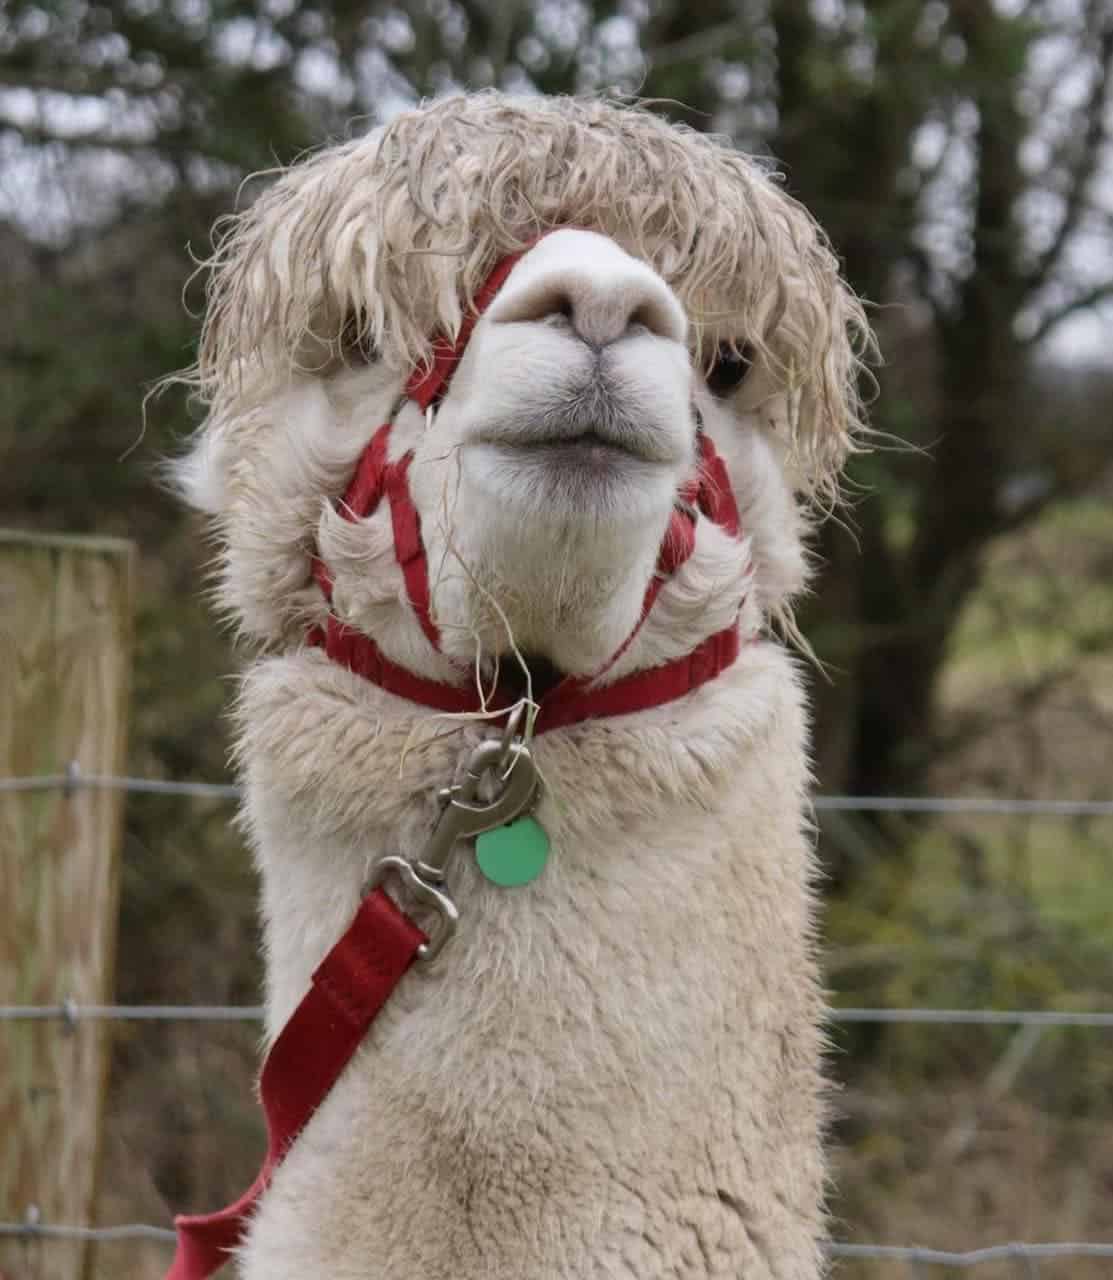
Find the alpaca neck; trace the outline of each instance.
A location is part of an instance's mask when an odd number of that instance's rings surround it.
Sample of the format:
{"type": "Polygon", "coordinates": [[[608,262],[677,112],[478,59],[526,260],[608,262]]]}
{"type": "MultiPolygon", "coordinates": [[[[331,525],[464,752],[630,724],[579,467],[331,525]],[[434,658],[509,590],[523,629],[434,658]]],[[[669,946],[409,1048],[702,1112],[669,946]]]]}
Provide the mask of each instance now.
{"type": "MultiPolygon", "coordinates": [[[[771,731],[802,735],[800,708],[785,654],[769,644],[748,647],[729,672],[680,701],[629,717],[571,728],[537,739],[535,753],[544,788],[538,816],[553,842],[554,855],[540,880],[522,890],[501,890],[482,882],[465,847],[459,849],[448,876],[464,914],[462,931],[443,961],[447,972],[502,964],[548,964],[548,948],[530,946],[530,933],[517,929],[522,920],[577,911],[583,894],[598,895],[601,882],[626,902],[615,921],[628,913],[630,887],[643,874],[646,851],[663,843],[649,882],[653,895],[702,896],[722,891],[735,869],[707,861],[722,828],[753,821],[752,796],[745,815],[731,813],[738,769],[771,731]],[[701,838],[692,823],[709,826],[701,838]]],[[[248,795],[245,817],[261,870],[268,960],[268,1030],[273,1036],[297,1003],[313,969],[347,925],[371,867],[386,853],[418,857],[437,821],[439,789],[458,778],[462,762],[486,730],[474,724],[446,733],[446,718],[415,709],[352,677],[314,652],[259,661],[247,676],[239,705],[240,755],[248,795]]],[[[762,811],[785,814],[795,830],[805,774],[786,752],[775,777],[763,784],[762,811]]]]}

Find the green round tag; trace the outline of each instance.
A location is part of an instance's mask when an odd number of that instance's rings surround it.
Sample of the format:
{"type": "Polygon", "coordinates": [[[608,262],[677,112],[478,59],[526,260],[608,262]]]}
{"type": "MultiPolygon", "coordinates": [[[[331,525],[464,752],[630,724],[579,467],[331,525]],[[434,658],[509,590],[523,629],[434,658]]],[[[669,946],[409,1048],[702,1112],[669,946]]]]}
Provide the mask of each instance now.
{"type": "Polygon", "coordinates": [[[529,883],[541,874],[549,853],[549,838],[541,826],[532,816],[525,816],[501,827],[479,834],[476,840],[476,856],[480,870],[489,881],[503,887],[512,887],[529,883]]]}

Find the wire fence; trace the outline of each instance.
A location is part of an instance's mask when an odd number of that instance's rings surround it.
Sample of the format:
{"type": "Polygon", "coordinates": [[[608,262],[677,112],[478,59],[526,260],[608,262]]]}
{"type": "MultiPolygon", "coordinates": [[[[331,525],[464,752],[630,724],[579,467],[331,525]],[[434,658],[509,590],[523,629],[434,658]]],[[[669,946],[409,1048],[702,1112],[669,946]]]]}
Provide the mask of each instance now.
{"type": "MultiPolygon", "coordinates": [[[[828,1020],[837,1024],[917,1024],[1003,1026],[1044,1028],[1063,1027],[1113,1028],[1113,1012],[1099,1011],[917,1008],[876,1008],[836,1007],[828,1010],[828,1020]]],[[[252,1022],[262,1021],[264,1008],[257,1005],[114,1005],[80,1004],[66,1000],[57,1005],[0,1005],[0,1021],[61,1021],[73,1026],[82,1021],[252,1022]]]]}
{"type": "MultiPolygon", "coordinates": [[[[1113,800],[1040,799],[954,796],[949,797],[816,795],[812,802],[816,812],[859,812],[949,815],[1080,817],[1113,817],[1113,800]]],[[[85,774],[74,761],[65,773],[36,775],[0,779],[0,793],[29,792],[59,789],[71,793],[84,789],[122,790],[129,793],[219,799],[239,799],[242,788],[232,783],[151,779],[122,775],[85,774]]]]}
{"type": "MultiPolygon", "coordinates": [[[[1113,1259],[1113,1242],[1018,1242],[1012,1241],[960,1252],[909,1245],[835,1242],[827,1247],[832,1259],[886,1261],[910,1265],[967,1269],[994,1262],[1015,1261],[1024,1265],[1024,1275],[1039,1278],[1039,1262],[1069,1259],[1113,1259]]],[[[813,798],[816,811],[910,814],[1060,817],[1113,817],[1113,800],[1028,799],[983,797],[907,797],[823,795],[813,798]]],[[[833,1024],[946,1025],[1005,1026],[1038,1030],[1059,1027],[1113,1028],[1113,1011],[843,1007],[828,1011],[833,1024]]],[[[71,1032],[82,1022],[122,1021],[224,1023],[261,1021],[264,1010],[258,1005],[114,1005],[82,1004],[67,999],[55,1005],[0,1005],[0,1022],[59,1021],[71,1032]]],[[[74,761],[64,773],[0,779],[0,794],[59,789],[71,794],[86,788],[120,790],[130,793],[231,800],[241,797],[241,788],[231,783],[151,779],[121,775],[85,774],[74,761]]],[[[44,1223],[31,1211],[26,1222],[0,1222],[0,1236],[35,1241],[66,1240],[105,1243],[136,1241],[174,1243],[175,1233],[169,1228],[139,1223],[99,1226],[44,1223]]]]}
{"type": "MultiPolygon", "coordinates": [[[[1044,1243],[1008,1242],[967,1251],[949,1251],[913,1246],[884,1245],[864,1243],[834,1242],[827,1246],[828,1255],[833,1259],[891,1261],[964,1269],[991,1262],[1017,1260],[1029,1264],[1028,1275],[1039,1277],[1038,1263],[1043,1260],[1082,1259],[1113,1259],[1113,1243],[1087,1242],[1058,1242],[1044,1243]]],[[[103,1243],[134,1241],[153,1241],[170,1245],[176,1241],[174,1230],[149,1224],[132,1223],[106,1227],[77,1226],[36,1222],[18,1223],[0,1222],[0,1237],[19,1238],[29,1241],[62,1240],[103,1243]]]]}

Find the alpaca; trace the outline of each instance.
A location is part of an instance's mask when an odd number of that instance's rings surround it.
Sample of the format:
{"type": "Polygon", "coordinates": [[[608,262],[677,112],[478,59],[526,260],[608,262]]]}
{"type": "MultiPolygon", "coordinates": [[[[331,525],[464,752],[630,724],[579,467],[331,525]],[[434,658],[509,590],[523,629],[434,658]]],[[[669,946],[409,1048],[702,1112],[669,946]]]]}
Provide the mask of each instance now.
{"type": "Polygon", "coordinates": [[[528,99],[485,93],[441,99],[294,166],[230,223],[215,253],[195,386],[208,415],[178,473],[187,500],[214,519],[217,600],[255,650],[238,697],[236,759],[245,784],[244,821],[261,875],[267,1041],[277,1037],[383,855],[418,858],[476,744],[505,732],[494,713],[516,702],[540,786],[533,818],[549,837],[549,862],[528,885],[492,884],[462,841],[445,873],[461,922],[436,962],[411,969],[274,1176],[236,1256],[242,1280],[490,1280],[685,1277],[812,1280],[824,1271],[822,1008],[815,953],[806,725],[790,607],[807,580],[810,516],[834,500],[840,466],[864,428],[856,388],[869,328],[818,226],[757,162],[637,107],[597,100],[528,99]],[[353,496],[373,450],[408,483],[428,580],[414,587],[388,500],[365,512],[353,496]],[[429,404],[413,388],[461,333],[467,341],[429,404]],[[641,674],[685,670],[685,686],[631,708],[641,674]],[[594,702],[589,718],[549,715],[566,688],[594,702]],[[372,642],[376,667],[346,659],[336,637],[372,642]]]}

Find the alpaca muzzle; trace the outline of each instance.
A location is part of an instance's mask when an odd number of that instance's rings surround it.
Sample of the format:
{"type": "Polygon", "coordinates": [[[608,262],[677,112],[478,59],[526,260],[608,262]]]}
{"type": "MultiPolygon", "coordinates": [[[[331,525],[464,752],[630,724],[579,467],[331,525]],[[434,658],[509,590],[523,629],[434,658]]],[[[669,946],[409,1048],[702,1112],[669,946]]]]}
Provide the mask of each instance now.
{"type": "MultiPolygon", "coordinates": [[[[706,517],[734,538],[740,537],[739,517],[727,469],[708,434],[698,430],[699,459],[696,476],[679,490],[636,625],[614,654],[591,676],[565,676],[539,699],[532,727],[537,733],[604,716],[627,714],[679,698],[710,680],[734,662],[741,648],[737,622],[708,637],[690,653],[663,665],[604,683],[604,678],[636,639],[662,588],[694,552],[697,520],[706,517]]],[[[392,421],[378,429],[359,458],[337,511],[351,522],[371,516],[385,497],[389,504],[396,560],[402,570],[408,601],[425,637],[435,651],[442,652],[440,632],[432,613],[429,575],[420,519],[410,492],[408,476],[413,450],[392,462],[388,458],[392,421]]],[[[519,698],[507,689],[498,689],[493,699],[481,696],[471,668],[461,666],[459,684],[429,679],[388,659],[373,639],[330,612],[324,625],[311,628],[306,639],[311,646],[323,649],[329,659],[394,695],[442,712],[461,714],[485,712],[493,723],[501,723],[519,698]]],[[[526,251],[501,258],[479,290],[455,340],[437,338],[429,365],[415,371],[405,387],[405,399],[415,402],[433,426],[436,407],[444,397],[478,321],[493,301],[526,251]]],[[[333,577],[321,556],[312,556],[312,573],[327,602],[332,603],[333,577]]]]}

